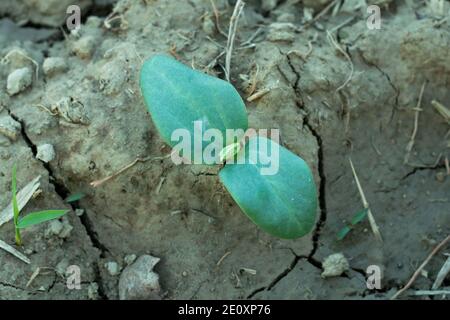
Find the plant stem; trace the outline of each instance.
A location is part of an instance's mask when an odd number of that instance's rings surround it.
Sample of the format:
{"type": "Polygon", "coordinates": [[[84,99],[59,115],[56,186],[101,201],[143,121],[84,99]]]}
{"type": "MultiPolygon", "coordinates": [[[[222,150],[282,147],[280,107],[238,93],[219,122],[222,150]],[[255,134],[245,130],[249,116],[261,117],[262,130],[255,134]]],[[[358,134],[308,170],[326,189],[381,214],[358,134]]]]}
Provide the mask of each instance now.
{"type": "Polygon", "coordinates": [[[17,245],[20,246],[22,245],[21,237],[19,228],[17,227],[19,218],[19,215],[20,211],[18,207],[16,195],[17,191],[16,184],[16,164],[13,165],[12,174],[12,180],[11,184],[12,194],[13,214],[13,218],[15,230],[15,240],[17,245]]]}
{"type": "Polygon", "coordinates": [[[22,242],[21,238],[20,229],[16,227],[15,228],[15,241],[17,246],[22,246],[22,242]]]}

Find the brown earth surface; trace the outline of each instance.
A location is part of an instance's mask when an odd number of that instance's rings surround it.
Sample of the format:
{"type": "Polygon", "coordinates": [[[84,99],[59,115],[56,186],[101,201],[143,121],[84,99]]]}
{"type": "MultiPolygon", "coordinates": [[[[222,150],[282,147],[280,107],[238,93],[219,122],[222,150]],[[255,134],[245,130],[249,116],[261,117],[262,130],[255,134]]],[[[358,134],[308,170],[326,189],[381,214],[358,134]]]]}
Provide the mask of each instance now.
{"type": "MultiPolygon", "coordinates": [[[[244,99],[259,90],[270,89],[264,96],[246,104],[251,128],[280,128],[282,145],[303,158],[311,166],[318,186],[320,210],[316,228],[310,235],[296,240],[278,240],[259,230],[241,211],[218,180],[216,167],[175,166],[169,158],[141,163],[94,189],[89,183],[112,174],[138,157],[166,156],[170,149],[161,141],[140,94],[138,74],[143,61],[158,53],[169,53],[191,67],[223,78],[224,52],[227,38],[218,31],[211,0],[82,1],[82,26],[77,34],[61,28],[67,15],[51,5],[54,1],[1,2],[0,11],[0,56],[5,58],[0,65],[0,122],[17,122],[16,139],[0,134],[0,210],[11,201],[11,168],[16,163],[19,190],[35,177],[41,175],[40,191],[26,206],[23,213],[50,208],[66,208],[74,211],[61,220],[74,228],[67,238],[51,234],[48,223],[24,230],[24,251],[32,262],[28,265],[0,249],[0,299],[118,299],[119,275],[111,275],[104,263],[116,262],[121,270],[125,267],[124,256],[149,254],[161,259],[154,270],[159,276],[162,299],[387,299],[403,286],[432,249],[450,233],[450,179],[446,160],[449,156],[449,122],[430,104],[433,99],[450,108],[450,25],[449,2],[444,0],[444,17],[421,1],[365,1],[380,4],[382,19],[381,30],[368,30],[364,1],[340,1],[312,24],[307,19],[310,13],[316,16],[324,7],[310,1],[247,1],[240,20],[232,59],[231,81],[244,99]],[[363,207],[349,162],[351,157],[384,242],[376,241],[367,219],[357,226],[341,241],[336,240],[338,232],[363,207]],[[6,90],[8,74],[24,66],[33,71],[32,86],[11,97],[6,90]],[[351,267],[339,277],[321,278],[323,260],[332,253],[343,253],[351,267]],[[74,264],[81,268],[81,290],[69,290],[61,267],[74,264]],[[366,268],[378,264],[383,272],[381,290],[371,290],[366,287],[366,268]],[[49,57],[62,57],[67,67],[54,75],[43,73],[43,60],[49,57]],[[38,145],[52,144],[57,156],[47,164],[35,158],[38,145]],[[405,164],[406,149],[414,129],[416,106],[424,83],[414,145],[405,164]],[[66,196],[81,191],[86,197],[71,205],[64,202],[66,196]],[[61,107],[57,115],[50,108],[68,101],[69,114],[61,107]],[[104,20],[113,11],[118,18],[109,25],[104,20]],[[38,267],[43,270],[27,287],[28,281],[38,267]],[[37,9],[33,5],[46,2],[37,9]]],[[[447,257],[448,245],[430,261],[411,289],[429,290],[447,257]]],[[[216,0],[219,29],[227,30],[235,1],[216,0]]],[[[12,222],[0,227],[0,239],[12,245],[15,241],[12,222]]],[[[437,299],[429,296],[413,297],[405,293],[402,298],[437,299]]],[[[447,279],[441,287],[450,287],[447,279]]]]}

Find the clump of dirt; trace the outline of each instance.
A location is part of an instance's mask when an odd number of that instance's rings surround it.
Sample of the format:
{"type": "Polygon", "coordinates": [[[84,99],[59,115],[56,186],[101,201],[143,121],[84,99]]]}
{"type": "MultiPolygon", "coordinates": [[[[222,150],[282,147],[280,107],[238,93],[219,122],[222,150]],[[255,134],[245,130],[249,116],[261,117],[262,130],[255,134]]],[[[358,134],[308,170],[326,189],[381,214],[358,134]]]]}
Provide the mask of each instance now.
{"type": "MultiPolygon", "coordinates": [[[[368,29],[366,9],[357,1],[339,1],[323,13],[330,1],[322,1],[311,10],[310,1],[247,1],[239,26],[232,60],[231,81],[245,99],[261,91],[265,92],[246,103],[251,128],[280,128],[282,144],[309,163],[319,189],[319,220],[312,234],[296,240],[280,240],[265,234],[246,218],[217,179],[218,168],[202,166],[175,166],[166,156],[171,151],[160,139],[140,95],[138,74],[143,61],[157,53],[167,53],[193,68],[224,78],[226,32],[233,9],[233,1],[215,0],[216,12],[209,1],[117,1],[105,19],[102,12],[110,3],[80,2],[84,22],[79,31],[70,33],[58,29],[66,17],[54,6],[31,12],[26,2],[0,10],[0,14],[20,24],[26,18],[33,23],[14,27],[20,40],[0,36],[2,62],[0,70],[0,209],[9,205],[12,164],[17,163],[19,189],[41,174],[41,191],[29,203],[23,212],[46,208],[71,208],[66,223],[73,228],[65,238],[47,230],[46,224],[24,232],[25,252],[31,260],[30,266],[0,250],[0,296],[7,299],[119,299],[119,274],[139,256],[150,255],[161,261],[152,270],[159,276],[158,299],[219,299],[242,298],[312,299],[316,298],[387,299],[407,281],[432,248],[449,233],[448,194],[448,122],[430,105],[433,99],[450,108],[448,88],[450,28],[447,10],[443,18],[419,1],[384,1],[381,5],[382,22],[380,31],[368,29]],[[338,232],[363,207],[348,160],[352,160],[384,241],[377,243],[366,220],[357,226],[341,241],[336,240],[338,232]],[[322,279],[322,260],[336,252],[344,253],[350,269],[337,277],[322,279]],[[8,76],[25,68],[31,73],[31,82],[13,94],[7,90],[8,76]],[[382,268],[382,289],[373,291],[366,286],[365,272],[370,264],[382,268]],[[113,174],[139,157],[155,157],[153,161],[141,163],[95,188],[90,183],[113,174]],[[81,290],[69,289],[64,269],[73,265],[80,267],[81,290]],[[37,159],[38,146],[51,145],[55,154],[43,161],[37,159]],[[81,192],[86,196],[70,205],[63,201],[68,195],[81,192]],[[37,267],[42,271],[26,286],[37,267]],[[413,131],[414,143],[406,158],[413,131]],[[422,86],[421,105],[416,108],[422,86]]],[[[429,289],[446,257],[438,254],[427,267],[427,275],[416,280],[413,289],[429,289]]],[[[15,236],[10,222],[0,227],[0,239],[12,244],[15,236]]],[[[0,23],[0,28],[12,28],[10,23],[0,23]]]]}

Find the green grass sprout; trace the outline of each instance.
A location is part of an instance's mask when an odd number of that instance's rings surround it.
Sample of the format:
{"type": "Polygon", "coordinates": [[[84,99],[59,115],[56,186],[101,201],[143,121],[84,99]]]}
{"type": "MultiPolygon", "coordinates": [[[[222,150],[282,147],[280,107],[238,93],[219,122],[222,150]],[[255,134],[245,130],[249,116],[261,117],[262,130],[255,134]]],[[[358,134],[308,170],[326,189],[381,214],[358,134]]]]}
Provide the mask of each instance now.
{"type": "Polygon", "coordinates": [[[77,192],[79,193],[75,193],[68,196],[65,200],[66,203],[70,203],[78,201],[85,197],[85,194],[81,192],[77,192]]]}
{"type": "Polygon", "coordinates": [[[337,239],[339,240],[343,240],[354,227],[361,222],[367,217],[368,209],[363,209],[355,214],[352,218],[349,225],[344,226],[338,233],[337,235],[337,239]]]}
{"type": "Polygon", "coordinates": [[[20,212],[18,207],[16,195],[17,191],[16,180],[16,165],[14,164],[12,171],[12,192],[13,214],[13,220],[15,228],[15,239],[16,245],[21,246],[22,244],[22,240],[20,230],[25,228],[45,222],[51,220],[56,219],[61,217],[71,210],[46,210],[29,213],[29,214],[23,217],[19,217],[20,212]]]}

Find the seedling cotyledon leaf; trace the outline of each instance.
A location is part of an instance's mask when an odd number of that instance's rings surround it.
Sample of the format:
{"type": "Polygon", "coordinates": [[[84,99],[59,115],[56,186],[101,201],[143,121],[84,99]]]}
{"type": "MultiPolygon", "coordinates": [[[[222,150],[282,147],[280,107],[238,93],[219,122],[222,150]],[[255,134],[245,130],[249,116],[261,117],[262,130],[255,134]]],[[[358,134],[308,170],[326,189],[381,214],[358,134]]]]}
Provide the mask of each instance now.
{"type": "Polygon", "coordinates": [[[265,231],[280,238],[295,238],[303,236],[311,231],[315,223],[317,204],[317,196],[312,174],[307,165],[302,159],[286,149],[280,146],[279,161],[279,171],[273,175],[261,175],[259,169],[262,165],[260,160],[252,163],[248,156],[252,154],[251,148],[257,148],[254,152],[258,154],[258,144],[272,144],[277,143],[263,137],[251,137],[245,148],[245,152],[238,155],[247,158],[244,164],[226,164],[219,174],[220,179],[244,213],[256,224],[265,231]],[[254,139],[258,143],[252,143],[254,139]]]}
{"type": "MultiPolygon", "coordinates": [[[[144,63],[140,75],[140,86],[145,101],[156,127],[165,142],[173,147],[178,143],[172,140],[172,134],[178,129],[185,129],[191,132],[193,138],[195,128],[192,123],[201,121],[203,126],[197,130],[217,129],[226,137],[226,129],[241,129],[245,131],[248,126],[248,121],[245,106],[240,96],[233,86],[227,82],[191,69],[183,64],[169,57],[162,55],[157,55],[144,63]]],[[[204,142],[202,150],[207,146],[204,142]]]]}
{"type": "MultiPolygon", "coordinates": [[[[258,135],[241,136],[235,141],[225,140],[217,154],[217,158],[226,163],[219,173],[220,179],[244,213],[263,230],[277,237],[291,239],[303,236],[310,232],[315,225],[317,206],[317,191],[311,171],[305,162],[299,157],[273,141],[258,135]],[[264,175],[265,170],[270,171],[264,160],[264,155],[261,151],[260,146],[277,151],[275,171],[264,175]],[[244,141],[245,145],[240,145],[244,141]]],[[[228,129],[247,131],[248,121],[245,106],[239,94],[230,83],[191,69],[172,58],[162,55],[156,55],[144,63],[140,76],[140,84],[143,97],[157,129],[166,143],[176,148],[178,141],[174,141],[174,132],[180,129],[186,129],[194,139],[198,131],[215,130],[225,137],[228,129]]],[[[201,152],[209,146],[205,141],[200,141],[201,152]]],[[[194,142],[194,150],[199,144],[194,142]]]]}

